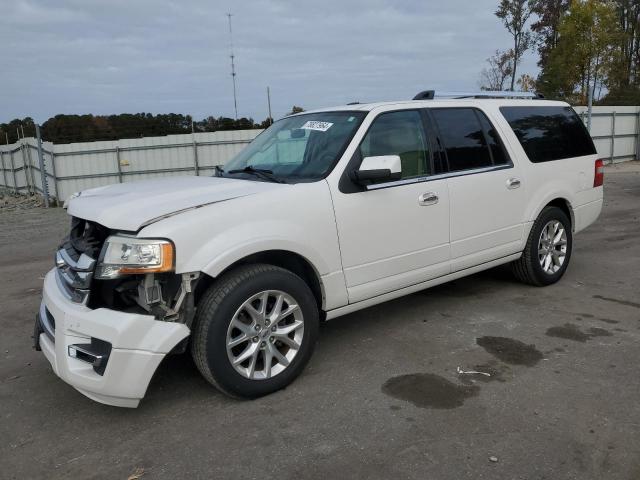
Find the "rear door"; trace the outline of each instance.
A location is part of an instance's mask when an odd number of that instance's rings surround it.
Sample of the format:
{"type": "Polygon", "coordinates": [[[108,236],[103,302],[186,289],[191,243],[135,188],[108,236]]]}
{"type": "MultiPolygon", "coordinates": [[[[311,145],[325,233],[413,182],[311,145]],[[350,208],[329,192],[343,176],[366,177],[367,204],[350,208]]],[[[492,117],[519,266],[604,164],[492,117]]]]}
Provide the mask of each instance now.
{"type": "Polygon", "coordinates": [[[450,200],[450,231],[452,271],[457,271],[515,253],[520,250],[524,228],[525,189],[520,168],[512,162],[495,128],[485,113],[479,109],[469,107],[455,108],[429,108],[444,159],[443,169],[447,171],[450,200]]]}

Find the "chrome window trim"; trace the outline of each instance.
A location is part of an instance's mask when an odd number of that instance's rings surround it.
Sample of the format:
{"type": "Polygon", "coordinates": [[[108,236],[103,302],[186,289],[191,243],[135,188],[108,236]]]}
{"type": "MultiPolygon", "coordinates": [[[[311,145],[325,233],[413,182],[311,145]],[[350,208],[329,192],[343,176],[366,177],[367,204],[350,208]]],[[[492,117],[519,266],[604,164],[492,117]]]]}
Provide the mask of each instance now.
{"type": "Polygon", "coordinates": [[[366,187],[366,191],[378,190],[380,189],[406,185],[411,184],[426,182],[443,179],[489,172],[514,168],[513,163],[502,165],[497,165],[489,167],[485,167],[474,169],[443,173],[434,175],[417,177],[382,183],[369,185],[366,187]]]}

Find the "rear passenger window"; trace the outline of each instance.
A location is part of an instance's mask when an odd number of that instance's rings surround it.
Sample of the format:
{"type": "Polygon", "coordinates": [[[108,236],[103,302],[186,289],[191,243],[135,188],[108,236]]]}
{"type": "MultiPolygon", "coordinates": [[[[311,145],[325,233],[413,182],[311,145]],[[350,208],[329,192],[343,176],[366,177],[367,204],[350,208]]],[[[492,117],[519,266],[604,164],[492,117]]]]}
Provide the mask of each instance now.
{"type": "Polygon", "coordinates": [[[437,108],[431,110],[437,124],[440,138],[448,160],[448,170],[452,172],[508,164],[508,160],[496,131],[483,113],[473,108],[453,108],[443,109],[437,108]]]}
{"type": "Polygon", "coordinates": [[[476,111],[482,125],[492,158],[494,165],[504,165],[509,163],[508,159],[497,132],[483,113],[476,111]]]}
{"type": "Polygon", "coordinates": [[[595,154],[596,152],[592,139],[578,116],[571,107],[555,106],[516,106],[512,107],[500,107],[501,112],[511,127],[531,162],[537,163],[595,154]]]}

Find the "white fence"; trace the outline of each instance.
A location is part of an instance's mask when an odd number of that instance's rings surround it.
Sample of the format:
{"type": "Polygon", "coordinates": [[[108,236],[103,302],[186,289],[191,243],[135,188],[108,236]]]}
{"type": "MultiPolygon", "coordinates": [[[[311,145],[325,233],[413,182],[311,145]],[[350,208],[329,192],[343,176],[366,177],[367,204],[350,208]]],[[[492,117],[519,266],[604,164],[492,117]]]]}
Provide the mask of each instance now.
{"type": "MultiPolygon", "coordinates": [[[[159,177],[181,175],[211,175],[215,165],[223,165],[257,135],[262,130],[236,130],[145,138],[55,145],[47,142],[42,145],[49,195],[64,201],[72,193],[89,188],[116,183],[159,177]]],[[[640,106],[618,107],[593,107],[591,133],[600,156],[609,162],[620,162],[640,158],[640,106]]],[[[26,138],[15,144],[0,146],[1,174],[0,185],[18,192],[42,192],[36,139],[26,138]]],[[[586,123],[586,107],[574,107],[586,123]]]]}
{"type": "MultiPolygon", "coordinates": [[[[43,143],[43,152],[49,195],[63,200],[73,193],[84,189],[116,183],[167,176],[186,175],[211,175],[214,167],[223,164],[246,146],[262,130],[235,130],[121,140],[62,144],[43,143]]],[[[42,192],[36,139],[26,138],[16,144],[0,145],[1,170],[0,184],[14,191],[23,192],[42,192]]]]}
{"type": "MultiPolygon", "coordinates": [[[[640,106],[599,106],[592,109],[591,134],[600,157],[611,163],[640,159],[639,141],[640,127],[640,106]]],[[[587,123],[587,107],[574,107],[585,123],[587,123]]]]}

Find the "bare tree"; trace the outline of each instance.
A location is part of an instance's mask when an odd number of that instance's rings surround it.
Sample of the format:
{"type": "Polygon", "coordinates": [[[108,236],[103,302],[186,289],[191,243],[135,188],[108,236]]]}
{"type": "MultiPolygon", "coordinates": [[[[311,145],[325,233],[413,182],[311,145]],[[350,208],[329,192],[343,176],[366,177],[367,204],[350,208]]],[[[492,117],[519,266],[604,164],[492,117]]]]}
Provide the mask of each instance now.
{"type": "Polygon", "coordinates": [[[505,51],[496,50],[494,55],[486,59],[488,65],[480,72],[480,88],[483,90],[504,90],[504,83],[512,74],[513,50],[505,51]]]}
{"type": "Polygon", "coordinates": [[[526,50],[530,47],[532,38],[531,33],[527,28],[526,24],[532,13],[533,4],[533,0],[501,0],[498,10],[494,14],[501,19],[508,32],[513,36],[513,53],[511,79],[510,89],[513,91],[515,87],[517,66],[526,50]]]}
{"type": "Polygon", "coordinates": [[[520,90],[524,92],[532,92],[536,91],[536,84],[535,79],[531,76],[525,73],[520,76],[516,82],[520,90]]]}

